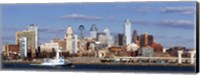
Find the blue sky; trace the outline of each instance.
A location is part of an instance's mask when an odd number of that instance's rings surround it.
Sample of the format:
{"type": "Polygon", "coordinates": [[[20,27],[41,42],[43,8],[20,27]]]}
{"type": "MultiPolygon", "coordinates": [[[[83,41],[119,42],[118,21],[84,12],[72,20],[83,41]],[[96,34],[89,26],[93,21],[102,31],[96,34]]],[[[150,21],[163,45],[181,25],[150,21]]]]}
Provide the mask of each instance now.
{"type": "Polygon", "coordinates": [[[67,26],[71,25],[73,28],[75,33],[78,33],[78,26],[82,24],[85,26],[85,34],[88,35],[88,32],[92,24],[96,24],[99,32],[103,31],[105,27],[109,28],[113,36],[117,33],[123,33],[123,24],[125,19],[128,18],[133,22],[132,30],[137,30],[140,35],[146,32],[155,36],[155,42],[160,43],[165,47],[176,46],[176,45],[185,46],[189,48],[194,48],[194,43],[196,38],[194,37],[196,33],[194,33],[195,27],[195,14],[196,9],[195,2],[132,2],[124,3],[74,3],[68,4],[70,3],[56,4],[6,4],[2,5],[2,10],[3,20],[2,18],[3,26],[3,43],[15,43],[15,35],[16,31],[21,31],[27,28],[28,24],[36,24],[39,28],[39,39],[40,43],[48,42],[52,39],[56,37],[63,39],[66,32],[67,26]]]}

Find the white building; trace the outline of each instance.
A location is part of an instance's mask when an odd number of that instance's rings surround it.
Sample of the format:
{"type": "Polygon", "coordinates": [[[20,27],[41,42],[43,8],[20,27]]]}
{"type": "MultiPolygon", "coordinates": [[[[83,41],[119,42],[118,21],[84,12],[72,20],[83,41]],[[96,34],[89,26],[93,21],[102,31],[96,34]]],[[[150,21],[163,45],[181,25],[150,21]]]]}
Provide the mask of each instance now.
{"type": "Polygon", "coordinates": [[[127,51],[137,51],[139,47],[137,44],[133,43],[127,46],[127,51]]]}
{"type": "Polygon", "coordinates": [[[124,25],[124,33],[126,37],[126,45],[127,45],[131,44],[131,39],[132,25],[130,19],[126,19],[124,25]]]}
{"type": "Polygon", "coordinates": [[[47,43],[41,44],[40,49],[41,47],[41,52],[45,51],[48,52],[52,52],[52,48],[53,49],[57,50],[59,48],[59,44],[58,43],[50,42],[51,43],[47,43]]]}
{"type": "Polygon", "coordinates": [[[79,51],[78,46],[78,35],[74,35],[73,37],[72,46],[72,51],[69,53],[77,53],[79,51]]]}
{"type": "Polygon", "coordinates": [[[37,49],[38,45],[38,28],[35,24],[31,24],[30,26],[29,24],[28,31],[32,31],[35,32],[35,49],[37,49]]]}
{"type": "Polygon", "coordinates": [[[67,29],[66,36],[65,34],[66,44],[66,50],[67,52],[71,52],[72,48],[73,35],[73,31],[71,26],[68,26],[67,29]]]}
{"type": "Polygon", "coordinates": [[[27,49],[28,51],[27,45],[28,45],[27,41],[27,37],[23,37],[19,39],[20,43],[20,55],[22,58],[26,58],[27,56],[27,51],[28,53],[27,49]]]}

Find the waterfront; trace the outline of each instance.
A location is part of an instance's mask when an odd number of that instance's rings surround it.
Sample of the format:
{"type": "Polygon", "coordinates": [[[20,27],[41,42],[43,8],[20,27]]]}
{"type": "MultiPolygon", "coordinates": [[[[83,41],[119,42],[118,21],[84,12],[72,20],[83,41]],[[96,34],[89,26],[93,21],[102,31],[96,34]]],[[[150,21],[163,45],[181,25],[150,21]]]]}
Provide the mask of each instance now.
{"type": "Polygon", "coordinates": [[[47,70],[47,71],[51,70],[49,71],[97,71],[118,72],[166,72],[170,73],[168,72],[179,73],[195,73],[195,67],[193,66],[169,66],[153,65],[144,66],[138,65],[114,65],[98,64],[75,64],[71,66],[58,66],[54,67],[46,66],[38,66],[27,64],[17,64],[9,63],[5,63],[2,65],[4,70],[28,70],[43,71],[47,70]]]}

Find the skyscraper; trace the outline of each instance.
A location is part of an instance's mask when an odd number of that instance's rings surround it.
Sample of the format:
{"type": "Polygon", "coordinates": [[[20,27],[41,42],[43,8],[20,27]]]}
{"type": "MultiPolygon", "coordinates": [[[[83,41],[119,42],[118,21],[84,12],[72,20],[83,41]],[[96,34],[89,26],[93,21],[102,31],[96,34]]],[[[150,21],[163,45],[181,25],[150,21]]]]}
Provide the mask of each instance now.
{"type": "Polygon", "coordinates": [[[106,34],[107,46],[107,47],[111,47],[112,41],[112,36],[110,34],[110,30],[107,28],[105,28],[103,32],[106,34]]]}
{"type": "Polygon", "coordinates": [[[70,53],[77,53],[78,51],[78,35],[74,35],[73,37],[72,46],[72,52],[70,53]]]}
{"type": "Polygon", "coordinates": [[[140,47],[143,47],[148,46],[148,35],[149,34],[145,33],[144,34],[140,36],[140,47]]]}
{"type": "Polygon", "coordinates": [[[132,43],[136,43],[137,45],[138,35],[138,34],[136,30],[133,31],[132,39],[132,43]]]}
{"type": "Polygon", "coordinates": [[[68,26],[67,29],[66,36],[65,34],[66,46],[66,50],[67,52],[71,52],[72,48],[72,44],[73,36],[73,31],[71,26],[68,26]]]}
{"type": "Polygon", "coordinates": [[[90,35],[92,38],[96,38],[97,34],[97,28],[95,24],[93,24],[90,29],[90,35]]]}
{"type": "Polygon", "coordinates": [[[16,32],[16,44],[20,44],[20,40],[22,37],[26,37],[27,39],[27,49],[32,51],[30,52],[32,53],[31,56],[34,57],[35,57],[35,49],[37,49],[38,37],[38,33],[37,26],[36,26],[33,24],[31,24],[28,28],[28,30],[20,31],[16,32]]]}
{"type": "Polygon", "coordinates": [[[140,46],[142,47],[146,46],[150,46],[154,43],[154,39],[153,35],[149,35],[146,33],[144,33],[144,34],[140,36],[140,46]]]}
{"type": "Polygon", "coordinates": [[[33,31],[35,34],[35,49],[37,49],[38,45],[38,27],[34,24],[30,24],[28,28],[28,31],[33,31]]]}
{"type": "Polygon", "coordinates": [[[116,46],[125,46],[126,44],[126,36],[123,34],[119,34],[115,36],[115,43],[114,41],[115,45],[116,46]]]}
{"type": "Polygon", "coordinates": [[[84,39],[84,33],[85,27],[82,25],[80,25],[78,29],[80,32],[80,39],[84,39]]]}
{"type": "Polygon", "coordinates": [[[27,43],[28,45],[27,40],[27,38],[25,37],[23,37],[19,39],[19,43],[20,47],[19,46],[20,52],[21,59],[22,58],[26,58],[28,53],[27,43]]]}
{"type": "Polygon", "coordinates": [[[124,25],[124,33],[126,37],[126,45],[131,44],[131,30],[132,32],[131,28],[132,30],[132,25],[130,19],[126,19],[124,25]]]}

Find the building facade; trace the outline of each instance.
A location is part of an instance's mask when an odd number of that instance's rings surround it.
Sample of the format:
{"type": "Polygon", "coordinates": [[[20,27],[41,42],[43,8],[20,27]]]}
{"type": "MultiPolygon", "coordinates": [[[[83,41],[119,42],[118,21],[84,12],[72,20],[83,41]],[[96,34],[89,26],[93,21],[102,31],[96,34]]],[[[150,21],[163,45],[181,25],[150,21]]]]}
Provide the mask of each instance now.
{"type": "Polygon", "coordinates": [[[152,49],[149,45],[148,47],[145,47],[141,48],[143,58],[144,57],[153,57],[154,56],[154,52],[153,47],[152,49]]]}
{"type": "Polygon", "coordinates": [[[126,19],[124,25],[124,33],[126,37],[126,45],[131,44],[131,36],[132,28],[132,24],[130,20],[131,19],[126,19]]]}
{"type": "Polygon", "coordinates": [[[112,43],[112,37],[110,33],[110,30],[107,28],[105,28],[103,32],[106,34],[107,43],[107,47],[111,47],[112,43]]]}
{"type": "Polygon", "coordinates": [[[77,53],[79,51],[78,46],[78,35],[74,35],[72,43],[72,52],[70,53],[77,53]]]}
{"type": "Polygon", "coordinates": [[[54,42],[49,42],[51,43],[45,43],[40,45],[41,51],[42,52],[52,52],[53,49],[57,50],[59,48],[59,44],[54,42]]]}
{"type": "Polygon", "coordinates": [[[37,27],[34,25],[30,25],[28,29],[29,30],[20,31],[16,32],[16,44],[20,44],[20,39],[24,37],[28,38],[27,39],[27,46],[28,50],[31,50],[31,56],[34,57],[35,57],[35,50],[37,49],[38,37],[37,27]]]}
{"type": "Polygon", "coordinates": [[[119,34],[115,36],[115,43],[114,41],[115,46],[125,46],[126,44],[126,36],[123,34],[119,34]]]}
{"type": "Polygon", "coordinates": [[[66,36],[65,34],[66,46],[66,51],[64,52],[70,52],[70,54],[72,50],[72,46],[73,36],[74,35],[73,32],[72,27],[70,26],[68,26],[67,29],[66,36]]]}
{"type": "Polygon", "coordinates": [[[28,54],[28,47],[27,49],[28,45],[28,42],[27,37],[23,37],[19,39],[19,44],[20,48],[19,46],[20,50],[20,54],[21,58],[26,58],[28,54]]]}
{"type": "Polygon", "coordinates": [[[107,41],[107,37],[106,33],[97,33],[97,35],[96,42],[97,40],[100,44],[99,45],[100,48],[106,48],[108,46],[107,41]]]}
{"type": "Polygon", "coordinates": [[[98,31],[96,26],[97,25],[93,24],[90,29],[90,37],[94,38],[95,40],[97,36],[97,31],[98,31]]]}

